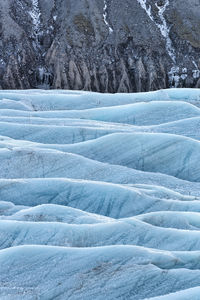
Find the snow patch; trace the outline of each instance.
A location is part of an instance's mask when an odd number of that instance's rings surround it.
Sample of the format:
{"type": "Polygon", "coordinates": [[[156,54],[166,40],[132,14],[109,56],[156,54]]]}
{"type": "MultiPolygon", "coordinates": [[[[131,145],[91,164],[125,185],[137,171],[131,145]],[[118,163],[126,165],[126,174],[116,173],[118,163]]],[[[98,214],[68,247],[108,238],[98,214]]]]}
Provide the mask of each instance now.
{"type": "Polygon", "coordinates": [[[32,9],[29,13],[32,19],[33,25],[33,35],[36,39],[37,41],[38,39],[39,32],[40,30],[40,26],[41,24],[40,19],[41,13],[39,7],[39,1],[37,0],[32,0],[32,9]]]}
{"type": "Polygon", "coordinates": [[[198,79],[200,76],[200,71],[198,66],[194,60],[192,61],[194,66],[196,67],[194,68],[196,69],[192,70],[193,76],[194,79],[198,79]]]}
{"type": "Polygon", "coordinates": [[[151,6],[149,6],[151,5],[147,6],[147,1],[145,0],[137,0],[138,2],[141,6],[146,12],[150,19],[154,22],[155,22],[151,12],[151,6]]]}
{"type": "Polygon", "coordinates": [[[174,63],[176,62],[176,59],[175,50],[172,45],[172,42],[169,35],[170,29],[167,24],[164,14],[166,10],[169,5],[169,0],[165,0],[164,4],[162,6],[158,6],[156,2],[155,4],[158,10],[158,16],[160,20],[160,23],[156,22],[152,14],[152,9],[150,4],[148,5],[146,0],[137,0],[138,2],[141,6],[146,12],[148,16],[155,24],[159,29],[166,42],[166,49],[169,55],[174,63]]]}
{"type": "Polygon", "coordinates": [[[165,38],[166,42],[166,48],[169,55],[175,64],[176,60],[175,49],[173,48],[172,43],[172,42],[169,36],[170,30],[165,19],[164,14],[166,10],[169,5],[169,0],[165,0],[165,2],[163,6],[158,6],[157,3],[155,4],[158,9],[158,13],[161,21],[161,24],[156,23],[159,28],[163,37],[165,38]]]}
{"type": "Polygon", "coordinates": [[[104,0],[103,16],[103,17],[104,21],[104,22],[109,29],[109,33],[113,33],[113,30],[111,26],[108,21],[108,14],[107,7],[108,9],[107,0],[104,0]]]}
{"type": "Polygon", "coordinates": [[[200,77],[200,70],[192,70],[194,80],[195,79],[196,79],[200,77]]]}

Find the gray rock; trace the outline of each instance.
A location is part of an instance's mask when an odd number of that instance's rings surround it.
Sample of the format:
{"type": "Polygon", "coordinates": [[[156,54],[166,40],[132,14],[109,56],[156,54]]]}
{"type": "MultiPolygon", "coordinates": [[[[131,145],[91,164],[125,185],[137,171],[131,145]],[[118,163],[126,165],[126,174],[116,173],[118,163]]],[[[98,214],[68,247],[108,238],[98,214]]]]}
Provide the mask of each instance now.
{"type": "Polygon", "coordinates": [[[5,89],[37,88],[80,89],[107,92],[133,92],[146,91],[170,87],[200,87],[200,0],[146,0],[126,0],[122,1],[116,0],[24,0],[0,0],[0,88],[5,89]]]}

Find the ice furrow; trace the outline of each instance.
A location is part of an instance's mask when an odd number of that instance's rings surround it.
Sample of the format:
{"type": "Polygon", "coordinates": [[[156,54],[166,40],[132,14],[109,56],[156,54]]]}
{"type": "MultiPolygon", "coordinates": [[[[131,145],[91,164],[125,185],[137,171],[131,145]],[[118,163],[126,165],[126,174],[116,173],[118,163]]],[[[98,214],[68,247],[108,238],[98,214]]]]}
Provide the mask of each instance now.
{"type": "Polygon", "coordinates": [[[200,231],[186,230],[170,228],[164,228],[152,225],[132,217],[133,218],[124,219],[113,222],[90,224],[70,224],[59,222],[37,222],[5,220],[0,220],[0,249],[23,245],[43,245],[69,247],[93,247],[117,245],[134,245],[169,251],[200,251],[200,231]]]}
{"type": "MultiPolygon", "coordinates": [[[[8,180],[0,179],[0,197],[5,200],[0,205],[1,216],[5,216],[10,215],[26,206],[34,207],[39,205],[46,204],[62,205],[65,212],[65,206],[75,208],[84,211],[114,218],[121,218],[134,216],[150,212],[168,211],[193,212],[200,212],[200,197],[182,195],[171,190],[157,186],[136,185],[132,186],[112,184],[100,182],[66,179],[26,179],[8,180]]],[[[58,217],[56,212],[53,217],[58,217]]]]}
{"type": "Polygon", "coordinates": [[[183,101],[200,107],[200,89],[186,89],[182,88],[178,89],[171,88],[173,89],[168,89],[149,92],[139,93],[131,94],[133,93],[125,94],[103,94],[91,92],[90,93],[83,91],[66,91],[56,90],[52,91],[42,90],[30,90],[27,92],[22,90],[14,91],[5,91],[7,90],[0,91],[0,103],[3,99],[12,100],[15,104],[15,102],[19,102],[29,108],[30,111],[35,110],[35,111],[76,110],[82,110],[92,108],[115,106],[138,103],[139,102],[164,101],[183,101]]]}

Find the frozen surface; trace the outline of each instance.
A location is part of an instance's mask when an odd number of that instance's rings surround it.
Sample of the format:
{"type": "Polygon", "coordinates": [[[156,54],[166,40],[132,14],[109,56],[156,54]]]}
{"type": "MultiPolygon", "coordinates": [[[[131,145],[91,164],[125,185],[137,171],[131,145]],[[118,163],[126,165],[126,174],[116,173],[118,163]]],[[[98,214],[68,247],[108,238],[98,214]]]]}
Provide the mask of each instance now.
{"type": "MultiPolygon", "coordinates": [[[[13,213],[13,211],[8,210],[9,215],[0,217],[0,219],[5,220],[29,221],[36,222],[61,222],[71,224],[92,224],[108,222],[114,222],[114,220],[110,218],[104,217],[100,215],[88,213],[81,210],[68,207],[63,207],[62,205],[48,204],[39,205],[34,207],[29,208],[21,206],[14,206],[17,212],[13,213]],[[12,216],[11,214],[12,211],[12,216]]],[[[0,206],[1,208],[1,201],[0,206]]]]}
{"type": "Polygon", "coordinates": [[[174,212],[168,211],[159,211],[161,212],[156,212],[144,214],[137,217],[138,219],[153,225],[160,227],[169,228],[173,228],[191,230],[199,230],[200,228],[200,215],[199,213],[189,212],[182,212],[178,211],[174,212]]]}
{"type": "MultiPolygon", "coordinates": [[[[166,300],[200,300],[200,288],[200,89],[171,89],[148,93],[130,94],[103,94],[78,91],[0,91],[0,288],[0,300],[36,299],[85,300],[101,299],[166,300]]],[[[166,47],[170,47],[168,30],[165,26],[164,11],[169,3],[165,0],[163,8],[158,6],[158,13],[161,21],[158,25],[166,39],[166,47]]],[[[35,34],[39,34],[40,13],[37,1],[33,1],[32,16],[35,34]]],[[[105,25],[111,28],[109,22],[109,2],[105,1],[104,15],[105,25]]],[[[151,18],[151,9],[146,1],[139,1],[151,18]]]]}
{"type": "Polygon", "coordinates": [[[0,91],[0,99],[7,99],[15,101],[24,103],[29,106],[29,110],[47,110],[70,110],[85,109],[99,107],[104,107],[121,105],[141,102],[160,101],[182,101],[193,104],[199,107],[200,93],[200,89],[169,89],[167,90],[161,90],[153,92],[144,93],[126,94],[103,94],[90,92],[90,93],[83,91],[66,91],[56,90],[52,91],[36,90],[29,90],[28,92],[25,90],[16,90],[0,91]]]}
{"type": "Polygon", "coordinates": [[[149,102],[145,102],[129,104],[125,105],[106,107],[94,108],[82,110],[76,110],[36,111],[28,111],[12,109],[2,109],[0,116],[15,116],[19,117],[40,118],[54,118],[58,119],[63,118],[82,119],[86,119],[100,121],[120,123],[130,124],[139,126],[144,125],[155,125],[159,124],[191,117],[195,117],[200,116],[200,109],[193,105],[182,101],[153,101],[149,102]]]}
{"type": "Polygon", "coordinates": [[[192,300],[199,300],[200,291],[200,287],[195,287],[197,288],[193,288],[187,289],[179,292],[173,293],[169,293],[171,294],[165,296],[161,296],[145,299],[148,300],[192,300]]]}
{"type": "Polygon", "coordinates": [[[161,295],[193,287],[198,287],[200,284],[200,273],[199,266],[196,262],[200,254],[199,252],[168,252],[158,251],[141,247],[129,246],[116,246],[84,249],[41,246],[22,246],[0,251],[0,262],[1,266],[0,281],[3,283],[0,289],[2,297],[5,296],[9,299],[33,299],[37,297],[41,299],[114,299],[143,299],[154,296],[161,295]],[[12,278],[12,282],[8,279],[12,278]]]}

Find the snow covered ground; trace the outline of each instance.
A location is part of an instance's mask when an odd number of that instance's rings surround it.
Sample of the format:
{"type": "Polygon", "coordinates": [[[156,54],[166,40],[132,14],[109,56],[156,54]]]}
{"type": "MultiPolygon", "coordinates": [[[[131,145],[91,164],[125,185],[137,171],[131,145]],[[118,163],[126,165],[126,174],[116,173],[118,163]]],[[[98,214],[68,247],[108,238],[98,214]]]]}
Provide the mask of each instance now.
{"type": "Polygon", "coordinates": [[[134,94],[104,94],[75,91],[0,91],[0,286],[0,299],[57,299],[84,300],[88,299],[179,300],[200,300],[200,89],[171,89],[154,92],[134,94]]]}

